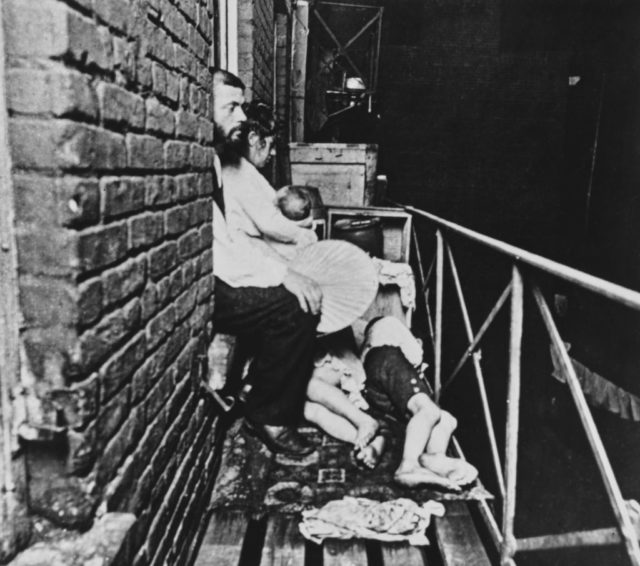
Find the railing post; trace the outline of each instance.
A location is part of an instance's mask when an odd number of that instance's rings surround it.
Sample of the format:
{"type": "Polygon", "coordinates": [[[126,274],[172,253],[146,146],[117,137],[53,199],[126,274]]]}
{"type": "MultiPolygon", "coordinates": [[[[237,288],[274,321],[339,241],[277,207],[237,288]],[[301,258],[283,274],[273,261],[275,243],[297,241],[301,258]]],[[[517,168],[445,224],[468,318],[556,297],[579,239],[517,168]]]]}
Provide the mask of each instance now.
{"type": "Polygon", "coordinates": [[[440,230],[436,230],[436,235],[436,300],[435,326],[434,355],[434,386],[436,402],[439,402],[441,393],[442,359],[442,324],[443,302],[443,287],[444,265],[444,249],[443,238],[440,230]]]}
{"type": "Polygon", "coordinates": [[[517,467],[519,420],[519,410],[521,375],[521,346],[523,330],[523,286],[521,274],[515,263],[512,268],[512,282],[509,357],[509,376],[507,406],[505,471],[506,495],[503,501],[503,542],[501,550],[501,566],[509,566],[514,564],[513,557],[516,551],[516,540],[514,534],[514,526],[516,503],[517,467]]]}

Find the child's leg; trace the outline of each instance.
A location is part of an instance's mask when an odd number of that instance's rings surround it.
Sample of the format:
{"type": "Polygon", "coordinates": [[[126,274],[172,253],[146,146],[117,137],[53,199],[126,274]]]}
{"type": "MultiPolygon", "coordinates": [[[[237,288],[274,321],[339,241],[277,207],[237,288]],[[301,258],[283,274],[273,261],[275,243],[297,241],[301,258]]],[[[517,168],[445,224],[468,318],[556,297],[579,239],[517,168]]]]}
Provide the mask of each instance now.
{"type": "Polygon", "coordinates": [[[367,445],[375,436],[378,429],[378,424],[376,420],[353,405],[339,388],[329,384],[320,379],[312,378],[309,383],[307,391],[307,397],[309,401],[323,406],[330,412],[350,422],[357,430],[356,438],[353,442],[356,446],[361,448],[367,445]]]}
{"type": "Polygon", "coordinates": [[[433,403],[426,393],[420,392],[411,397],[407,406],[412,414],[406,428],[402,460],[394,476],[399,483],[410,487],[427,484],[438,485],[449,489],[458,490],[458,485],[448,477],[429,467],[421,465],[420,458],[431,442],[431,438],[438,427],[441,417],[441,412],[438,406],[433,403]]]}
{"type": "Polygon", "coordinates": [[[445,477],[459,485],[465,485],[475,480],[477,476],[477,472],[476,468],[467,462],[459,458],[453,458],[446,455],[446,451],[453,433],[457,426],[457,420],[451,414],[444,410],[440,410],[440,418],[433,430],[425,451],[419,458],[420,465],[436,473],[445,477]]]}
{"type": "Polygon", "coordinates": [[[354,425],[347,419],[331,411],[322,405],[318,403],[307,401],[304,407],[304,415],[306,419],[317,426],[326,433],[333,437],[355,445],[358,431],[354,425]]]}

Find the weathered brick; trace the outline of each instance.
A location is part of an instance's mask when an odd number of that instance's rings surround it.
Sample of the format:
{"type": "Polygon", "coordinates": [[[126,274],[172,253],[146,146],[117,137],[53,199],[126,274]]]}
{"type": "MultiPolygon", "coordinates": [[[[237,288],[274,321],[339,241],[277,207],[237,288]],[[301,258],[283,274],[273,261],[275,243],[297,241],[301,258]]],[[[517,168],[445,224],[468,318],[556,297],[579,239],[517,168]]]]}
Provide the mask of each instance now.
{"type": "Polygon", "coordinates": [[[104,447],[110,440],[121,425],[126,419],[129,411],[130,387],[126,387],[110,401],[106,403],[103,402],[96,424],[96,434],[99,447],[104,447]]]}
{"type": "Polygon", "coordinates": [[[128,236],[126,224],[115,224],[101,227],[84,232],[79,235],[78,251],[81,270],[85,272],[90,271],[107,266],[125,257],[127,253],[128,236]]]}
{"type": "Polygon", "coordinates": [[[158,63],[154,62],[151,65],[151,73],[152,79],[153,89],[157,96],[161,97],[166,98],[168,97],[167,88],[167,72],[165,68],[158,63]]]}
{"type": "Polygon", "coordinates": [[[169,306],[152,319],[149,322],[146,328],[147,344],[147,349],[153,349],[171,333],[175,325],[175,312],[173,306],[169,304],[169,306]]]}
{"type": "Polygon", "coordinates": [[[129,25],[133,17],[132,8],[131,4],[125,0],[114,0],[102,1],[98,0],[93,2],[93,7],[96,14],[105,24],[118,30],[126,34],[129,28],[129,25]]]}
{"type": "Polygon", "coordinates": [[[11,119],[10,124],[10,137],[13,163],[17,168],[34,169],[79,169],[108,170],[121,168],[126,165],[126,151],[123,136],[98,128],[65,120],[33,120],[11,119]]]}
{"type": "Polygon", "coordinates": [[[100,220],[100,192],[97,180],[77,177],[64,176],[57,184],[58,207],[60,224],[72,228],[79,228],[95,224],[100,220]]]}
{"type": "Polygon", "coordinates": [[[212,144],[214,137],[214,129],[213,122],[205,118],[199,118],[199,130],[198,141],[204,144],[212,144]]]}
{"type": "Polygon", "coordinates": [[[68,17],[67,23],[69,42],[66,55],[83,64],[89,67],[94,65],[104,70],[110,70],[113,65],[113,50],[109,31],[105,28],[101,26],[97,26],[94,22],[75,13],[71,12],[68,17]]]}
{"type": "Polygon", "coordinates": [[[175,304],[175,314],[177,322],[183,321],[191,312],[195,307],[198,294],[198,288],[191,288],[176,299],[175,304]]]}
{"type": "Polygon", "coordinates": [[[132,335],[138,327],[140,319],[140,303],[139,299],[135,299],[122,308],[105,317],[94,327],[86,331],[80,338],[80,358],[78,362],[86,369],[95,368],[98,364],[106,359],[110,353],[132,335]]]}
{"type": "Polygon", "coordinates": [[[97,182],[92,179],[71,177],[57,178],[52,178],[28,174],[15,174],[14,179],[14,187],[16,218],[18,222],[56,229],[60,226],[76,228],[95,223],[99,220],[99,194],[97,182]]]}
{"type": "Polygon", "coordinates": [[[113,42],[114,52],[113,50],[114,62],[114,68],[116,72],[116,82],[121,85],[130,84],[135,82],[137,71],[136,48],[136,43],[121,37],[114,37],[113,42]]]}
{"type": "Polygon", "coordinates": [[[52,230],[45,227],[40,227],[32,225],[26,225],[17,227],[16,234],[16,239],[18,255],[18,269],[20,273],[27,273],[33,275],[47,275],[59,277],[71,277],[76,275],[79,267],[78,252],[78,233],[62,229],[52,230]]]}
{"type": "Polygon", "coordinates": [[[149,274],[152,280],[156,281],[173,269],[177,264],[178,260],[177,255],[177,244],[174,242],[168,242],[162,246],[151,251],[149,257],[149,274]]]}
{"type": "Polygon", "coordinates": [[[172,141],[166,142],[164,147],[165,157],[165,169],[183,169],[190,165],[190,146],[188,142],[172,141]]]}
{"type": "Polygon", "coordinates": [[[200,257],[199,268],[199,273],[202,274],[211,273],[213,266],[213,258],[212,251],[208,250],[200,257]]]}
{"type": "Polygon", "coordinates": [[[169,286],[168,291],[170,300],[174,299],[181,294],[184,289],[184,282],[183,273],[181,269],[176,269],[169,277],[169,286]]]}
{"type": "Polygon", "coordinates": [[[178,102],[179,96],[179,75],[172,71],[168,71],[166,75],[166,91],[165,95],[167,99],[174,103],[178,102]]]}
{"type": "Polygon", "coordinates": [[[120,302],[141,291],[145,284],[146,280],[146,267],[145,258],[131,260],[103,274],[103,298],[105,306],[120,302]]]}
{"type": "Polygon", "coordinates": [[[197,260],[195,258],[190,260],[189,260],[184,263],[182,268],[184,285],[187,286],[191,285],[195,279],[195,265],[197,260]]]}
{"type": "Polygon", "coordinates": [[[140,416],[140,408],[135,408],[131,413],[129,418],[123,425],[109,442],[106,447],[97,467],[96,480],[97,485],[104,486],[112,480],[121,464],[127,454],[140,438],[144,430],[142,418],[140,416]]]}
{"type": "Polygon", "coordinates": [[[178,239],[178,252],[180,260],[183,261],[197,253],[200,246],[200,240],[198,230],[192,230],[178,239]]]}
{"type": "Polygon", "coordinates": [[[160,139],[147,135],[127,134],[126,138],[126,142],[128,153],[128,164],[130,168],[153,170],[162,169],[164,163],[163,148],[163,144],[160,139]]]}
{"type": "Polygon", "coordinates": [[[146,194],[145,203],[148,207],[165,205],[173,202],[176,189],[174,178],[169,176],[164,177],[160,176],[151,176],[146,178],[146,194]]]}
{"type": "Polygon", "coordinates": [[[180,175],[176,177],[177,189],[177,199],[182,202],[196,198],[198,195],[199,190],[198,183],[198,175],[194,174],[188,174],[184,175],[180,175]]]}
{"type": "Polygon", "coordinates": [[[213,227],[209,224],[200,228],[200,249],[206,249],[212,245],[213,241],[213,227]]]}
{"type": "Polygon", "coordinates": [[[174,114],[171,109],[163,105],[156,98],[150,98],[146,100],[146,130],[152,133],[156,133],[168,135],[173,135],[175,128],[174,114]]]}
{"type": "Polygon", "coordinates": [[[175,376],[175,370],[172,368],[168,368],[166,372],[162,375],[150,392],[144,403],[145,410],[149,418],[154,418],[166,403],[174,388],[175,376]]]}
{"type": "Polygon", "coordinates": [[[20,305],[25,325],[31,327],[43,326],[48,327],[59,325],[70,326],[76,324],[78,318],[77,299],[77,293],[75,287],[68,281],[61,279],[55,279],[44,277],[36,277],[22,276],[20,280],[20,305]]]}
{"type": "Polygon", "coordinates": [[[141,301],[141,310],[142,308],[141,316],[143,321],[146,322],[150,318],[157,313],[160,308],[155,285],[149,283],[142,294],[141,301]]]}
{"type": "Polygon", "coordinates": [[[203,147],[197,144],[191,144],[191,156],[190,163],[193,168],[198,169],[205,169],[207,166],[207,162],[206,153],[203,147]]]}
{"type": "Polygon", "coordinates": [[[54,71],[47,71],[35,69],[9,69],[7,77],[7,105],[14,112],[26,114],[48,114],[58,117],[79,117],[91,120],[98,119],[98,107],[96,95],[91,85],[89,76],[69,69],[64,68],[54,71]]]}
{"type": "Polygon", "coordinates": [[[213,194],[214,178],[213,174],[210,172],[199,175],[198,184],[198,196],[205,196],[213,194]]]}
{"type": "Polygon", "coordinates": [[[78,323],[82,328],[90,325],[97,321],[102,311],[102,281],[96,278],[85,282],[79,285],[78,290],[79,297],[78,300],[78,323]]]}
{"type": "Polygon", "coordinates": [[[203,302],[209,298],[212,294],[213,290],[213,277],[210,275],[208,275],[199,280],[198,285],[198,302],[203,302]]]}
{"type": "Polygon", "coordinates": [[[67,19],[69,12],[68,8],[55,0],[43,0],[39,2],[25,2],[21,0],[8,0],[2,5],[5,12],[5,27],[6,39],[5,43],[8,54],[24,56],[62,56],[66,51],[69,39],[68,34],[67,19]]]}
{"type": "Polygon", "coordinates": [[[183,206],[170,209],[165,214],[165,231],[167,235],[175,235],[180,234],[186,231],[189,225],[189,209],[183,206]]]}
{"type": "Polygon", "coordinates": [[[96,88],[96,92],[99,100],[101,116],[105,123],[114,126],[122,126],[129,127],[133,129],[143,129],[145,122],[145,102],[143,98],[116,85],[104,82],[100,82],[96,88]]]}
{"type": "Polygon", "coordinates": [[[144,247],[149,247],[156,244],[161,241],[164,235],[164,215],[161,213],[148,213],[134,218],[129,221],[129,230],[130,240],[129,245],[131,249],[136,249],[144,247]]]}
{"type": "Polygon", "coordinates": [[[184,110],[179,110],[176,114],[176,135],[179,137],[192,140],[196,140],[199,133],[199,120],[197,115],[184,110]]]}
{"type": "Polygon", "coordinates": [[[139,211],[144,208],[145,202],[145,183],[143,178],[125,178],[105,177],[100,180],[100,187],[103,197],[103,213],[105,220],[139,211]]]}
{"type": "Polygon", "coordinates": [[[143,332],[141,333],[114,355],[103,367],[100,371],[101,391],[102,401],[111,398],[114,393],[123,387],[125,383],[131,381],[133,374],[145,358],[146,352],[146,338],[143,332]]]}
{"type": "Polygon", "coordinates": [[[66,436],[68,444],[67,463],[66,469],[67,473],[77,475],[84,475],[89,471],[97,456],[97,448],[95,438],[95,427],[90,427],[83,431],[76,431],[69,428],[66,432],[66,436]]]}

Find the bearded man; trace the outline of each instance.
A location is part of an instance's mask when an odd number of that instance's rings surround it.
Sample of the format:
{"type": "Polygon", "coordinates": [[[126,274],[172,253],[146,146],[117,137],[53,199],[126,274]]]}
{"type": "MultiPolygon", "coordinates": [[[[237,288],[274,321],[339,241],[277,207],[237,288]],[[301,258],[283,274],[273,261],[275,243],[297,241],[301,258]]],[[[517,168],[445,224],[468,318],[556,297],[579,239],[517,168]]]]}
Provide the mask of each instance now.
{"type": "MultiPolygon", "coordinates": [[[[252,387],[243,405],[245,428],[264,442],[270,450],[290,456],[304,456],[315,449],[296,430],[302,416],[307,385],[312,371],[316,332],[322,297],[321,290],[314,281],[290,269],[287,265],[261,253],[245,234],[229,231],[224,216],[224,188],[220,186],[221,173],[220,162],[216,157],[215,166],[213,228],[213,270],[215,278],[215,300],[214,323],[216,332],[251,336],[255,354],[246,379],[252,387]]],[[[221,153],[229,146],[239,142],[241,124],[247,119],[242,109],[245,86],[238,77],[218,68],[213,75],[213,113],[217,152],[221,153]]]]}

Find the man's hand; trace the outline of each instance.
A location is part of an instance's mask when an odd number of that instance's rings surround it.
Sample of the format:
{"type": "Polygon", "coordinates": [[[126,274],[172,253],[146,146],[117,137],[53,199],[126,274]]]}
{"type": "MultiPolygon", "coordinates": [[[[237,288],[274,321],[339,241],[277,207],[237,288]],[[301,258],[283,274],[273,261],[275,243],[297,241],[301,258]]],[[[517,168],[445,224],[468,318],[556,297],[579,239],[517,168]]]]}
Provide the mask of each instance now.
{"type": "Polygon", "coordinates": [[[322,292],[318,284],[311,279],[289,268],[283,281],[284,287],[293,294],[295,295],[303,311],[319,315],[322,301],[322,292]]]}

